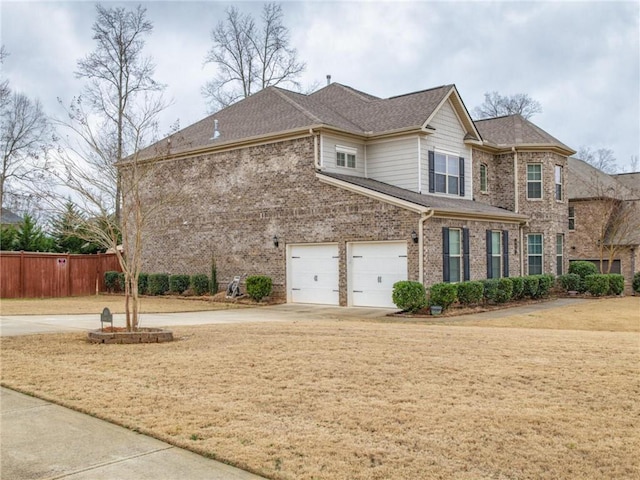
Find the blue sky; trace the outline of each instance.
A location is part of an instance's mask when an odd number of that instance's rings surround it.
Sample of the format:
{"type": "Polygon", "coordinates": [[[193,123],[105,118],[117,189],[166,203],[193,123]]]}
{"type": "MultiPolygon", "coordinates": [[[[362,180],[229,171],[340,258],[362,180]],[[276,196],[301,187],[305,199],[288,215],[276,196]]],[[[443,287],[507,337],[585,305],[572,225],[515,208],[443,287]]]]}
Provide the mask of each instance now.
{"type": "MultiPolygon", "coordinates": [[[[544,111],[531,120],[576,151],[581,147],[612,148],[621,170],[628,170],[631,155],[640,155],[640,3],[611,1],[497,2],[414,1],[410,2],[317,2],[283,1],[285,20],[300,59],[308,64],[301,83],[325,85],[327,73],[336,81],[377,96],[387,97],[455,82],[469,111],[482,102],[484,93],[495,90],[503,94],[526,93],[541,103],[544,111]]],[[[94,49],[90,28],[96,16],[94,1],[42,2],[3,0],[0,6],[2,43],[10,53],[2,71],[14,89],[40,99],[49,115],[60,115],[57,98],[67,101],[82,91],[82,83],[74,78],[76,61],[94,49]]],[[[155,59],[157,80],[168,85],[166,94],[174,103],[162,114],[162,133],[178,118],[183,128],[207,115],[207,107],[199,89],[214,73],[213,65],[202,65],[210,44],[210,31],[224,16],[224,9],[233,4],[258,16],[262,2],[174,1],[142,2],[155,29],[147,42],[146,53],[155,59]]],[[[138,2],[101,2],[106,6],[135,6],[138,2]]]]}

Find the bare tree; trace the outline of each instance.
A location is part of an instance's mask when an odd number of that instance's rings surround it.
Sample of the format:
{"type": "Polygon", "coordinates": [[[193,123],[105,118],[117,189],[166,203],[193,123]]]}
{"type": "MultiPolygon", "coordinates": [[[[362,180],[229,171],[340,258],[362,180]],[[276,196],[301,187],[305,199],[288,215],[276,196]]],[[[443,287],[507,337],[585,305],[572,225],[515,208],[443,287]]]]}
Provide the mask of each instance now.
{"type": "MultiPolygon", "coordinates": [[[[10,204],[15,205],[24,204],[26,199],[31,196],[38,190],[34,187],[47,177],[47,153],[52,144],[53,132],[39,100],[32,100],[24,94],[11,91],[8,80],[4,80],[0,85],[0,111],[1,123],[0,138],[2,153],[2,165],[0,173],[0,200],[3,206],[10,204]]],[[[4,61],[8,54],[3,46],[0,50],[0,61],[4,61]]]]}
{"type": "Polygon", "coordinates": [[[290,47],[289,31],[283,24],[283,13],[280,5],[276,3],[269,3],[264,5],[261,18],[261,26],[257,26],[252,15],[242,13],[235,7],[230,7],[226,12],[226,20],[218,23],[211,33],[213,45],[205,57],[205,64],[212,63],[218,68],[214,78],[205,84],[202,91],[204,96],[210,103],[212,110],[218,110],[267,87],[287,84],[296,88],[301,87],[297,79],[306,67],[306,63],[297,61],[296,49],[290,47]]]}
{"type": "Polygon", "coordinates": [[[152,79],[155,66],[149,57],[143,57],[144,37],[152,33],[153,27],[152,23],[146,19],[146,9],[139,5],[133,11],[122,8],[106,8],[97,4],[97,18],[93,26],[93,39],[97,42],[96,50],[77,62],[78,70],[75,76],[88,79],[84,94],[93,112],[98,114],[102,123],[102,142],[113,142],[113,147],[101,149],[101,154],[94,159],[101,161],[96,167],[109,172],[109,177],[115,179],[115,219],[120,220],[121,187],[114,164],[133,152],[135,147],[125,141],[135,136],[125,130],[131,125],[125,119],[133,107],[136,96],[142,93],[161,91],[166,87],[152,79]]]}
{"type": "Polygon", "coordinates": [[[606,148],[601,148],[595,151],[588,147],[580,147],[576,155],[576,157],[588,163],[603,172],[609,174],[616,173],[617,169],[616,161],[613,150],[606,148]]]}
{"type": "MultiPolygon", "coordinates": [[[[125,135],[123,139],[132,150],[132,154],[121,160],[117,167],[122,171],[121,194],[121,216],[119,220],[115,217],[114,183],[82,159],[88,158],[101,159],[110,157],[112,144],[101,141],[100,124],[93,121],[90,114],[78,103],[73,111],[68,111],[67,119],[57,121],[58,126],[69,134],[61,138],[62,145],[57,154],[57,174],[60,185],[71,191],[76,204],[75,219],[67,215],[68,232],[109,251],[115,252],[125,277],[125,298],[126,326],[129,331],[135,331],[139,325],[139,306],[138,281],[142,265],[143,239],[151,224],[174,197],[168,197],[159,202],[143,202],[144,182],[156,171],[157,163],[144,160],[161,157],[169,151],[163,152],[159,147],[141,152],[144,146],[157,137],[157,117],[166,105],[160,95],[148,94],[122,116],[125,135]]],[[[55,211],[69,213],[66,204],[67,200],[58,194],[50,198],[55,211]]]]}
{"type": "Polygon", "coordinates": [[[492,118],[509,115],[518,114],[527,119],[538,113],[542,113],[542,107],[540,103],[527,95],[520,93],[509,96],[504,96],[495,91],[493,92],[488,92],[484,94],[485,99],[483,104],[477,107],[473,111],[473,116],[476,120],[492,118]]]}
{"type": "Polygon", "coordinates": [[[630,173],[636,172],[638,171],[639,163],[639,159],[638,155],[632,155],[630,161],[630,173]]]}

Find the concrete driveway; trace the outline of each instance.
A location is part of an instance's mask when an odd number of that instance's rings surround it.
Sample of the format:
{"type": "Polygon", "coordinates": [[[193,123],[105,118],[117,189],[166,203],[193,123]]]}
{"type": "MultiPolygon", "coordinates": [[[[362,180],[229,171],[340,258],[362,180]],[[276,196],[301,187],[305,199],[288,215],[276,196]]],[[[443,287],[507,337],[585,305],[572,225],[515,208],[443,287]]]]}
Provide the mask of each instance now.
{"type": "MultiPolygon", "coordinates": [[[[369,318],[382,317],[389,313],[397,311],[392,309],[352,307],[340,307],[316,305],[283,304],[271,306],[210,311],[175,313],[149,313],[140,315],[140,327],[157,327],[262,322],[279,322],[308,321],[332,319],[369,318]]],[[[100,314],[82,315],[0,315],[0,336],[10,336],[30,334],[93,330],[100,327],[100,314]]],[[[125,324],[124,314],[114,314],[114,326],[121,326],[125,324]]]]}

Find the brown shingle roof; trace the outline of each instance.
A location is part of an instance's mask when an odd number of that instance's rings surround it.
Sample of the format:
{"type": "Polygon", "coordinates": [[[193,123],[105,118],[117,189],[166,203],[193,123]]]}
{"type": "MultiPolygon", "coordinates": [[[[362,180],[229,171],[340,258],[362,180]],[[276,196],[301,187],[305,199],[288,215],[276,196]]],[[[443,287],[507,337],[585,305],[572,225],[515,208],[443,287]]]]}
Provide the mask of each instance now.
{"type": "MultiPolygon", "coordinates": [[[[385,99],[379,98],[337,83],[333,83],[309,95],[302,94],[275,87],[269,87],[218,112],[182,130],[171,136],[171,154],[218,144],[224,144],[251,138],[323,125],[359,135],[374,135],[402,129],[421,128],[438,106],[455,87],[448,85],[385,99]],[[213,140],[214,120],[218,120],[219,136],[213,140]]],[[[143,151],[142,157],[158,155],[168,145],[166,139],[143,151]]]]}
{"type": "Polygon", "coordinates": [[[584,161],[573,157],[569,157],[567,165],[567,195],[570,200],[586,199],[606,197],[624,200],[631,199],[638,196],[633,191],[626,187],[623,183],[618,181],[615,175],[609,175],[596,168],[584,161]]]}
{"type": "Polygon", "coordinates": [[[517,114],[494,118],[475,121],[476,126],[484,140],[500,148],[508,148],[514,146],[528,145],[553,146],[559,147],[565,150],[573,152],[573,150],[537,126],[520,115],[517,114]]]}
{"type": "Polygon", "coordinates": [[[511,211],[470,200],[426,194],[417,193],[368,178],[325,172],[319,172],[318,174],[339,180],[402,200],[421,206],[433,209],[445,213],[460,213],[481,216],[486,216],[503,217],[506,219],[526,220],[526,216],[515,213],[511,211]]]}

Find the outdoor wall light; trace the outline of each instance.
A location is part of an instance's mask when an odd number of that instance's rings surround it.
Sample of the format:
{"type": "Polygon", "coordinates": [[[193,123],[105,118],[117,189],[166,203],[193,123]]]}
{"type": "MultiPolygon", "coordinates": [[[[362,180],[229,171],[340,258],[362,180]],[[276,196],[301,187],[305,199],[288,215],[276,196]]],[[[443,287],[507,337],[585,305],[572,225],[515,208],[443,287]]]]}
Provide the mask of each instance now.
{"type": "Polygon", "coordinates": [[[276,249],[279,245],[279,240],[277,236],[275,235],[274,234],[272,241],[273,239],[273,244],[276,249]]]}
{"type": "Polygon", "coordinates": [[[411,237],[414,243],[418,243],[418,236],[415,230],[411,232],[411,237]]]}

